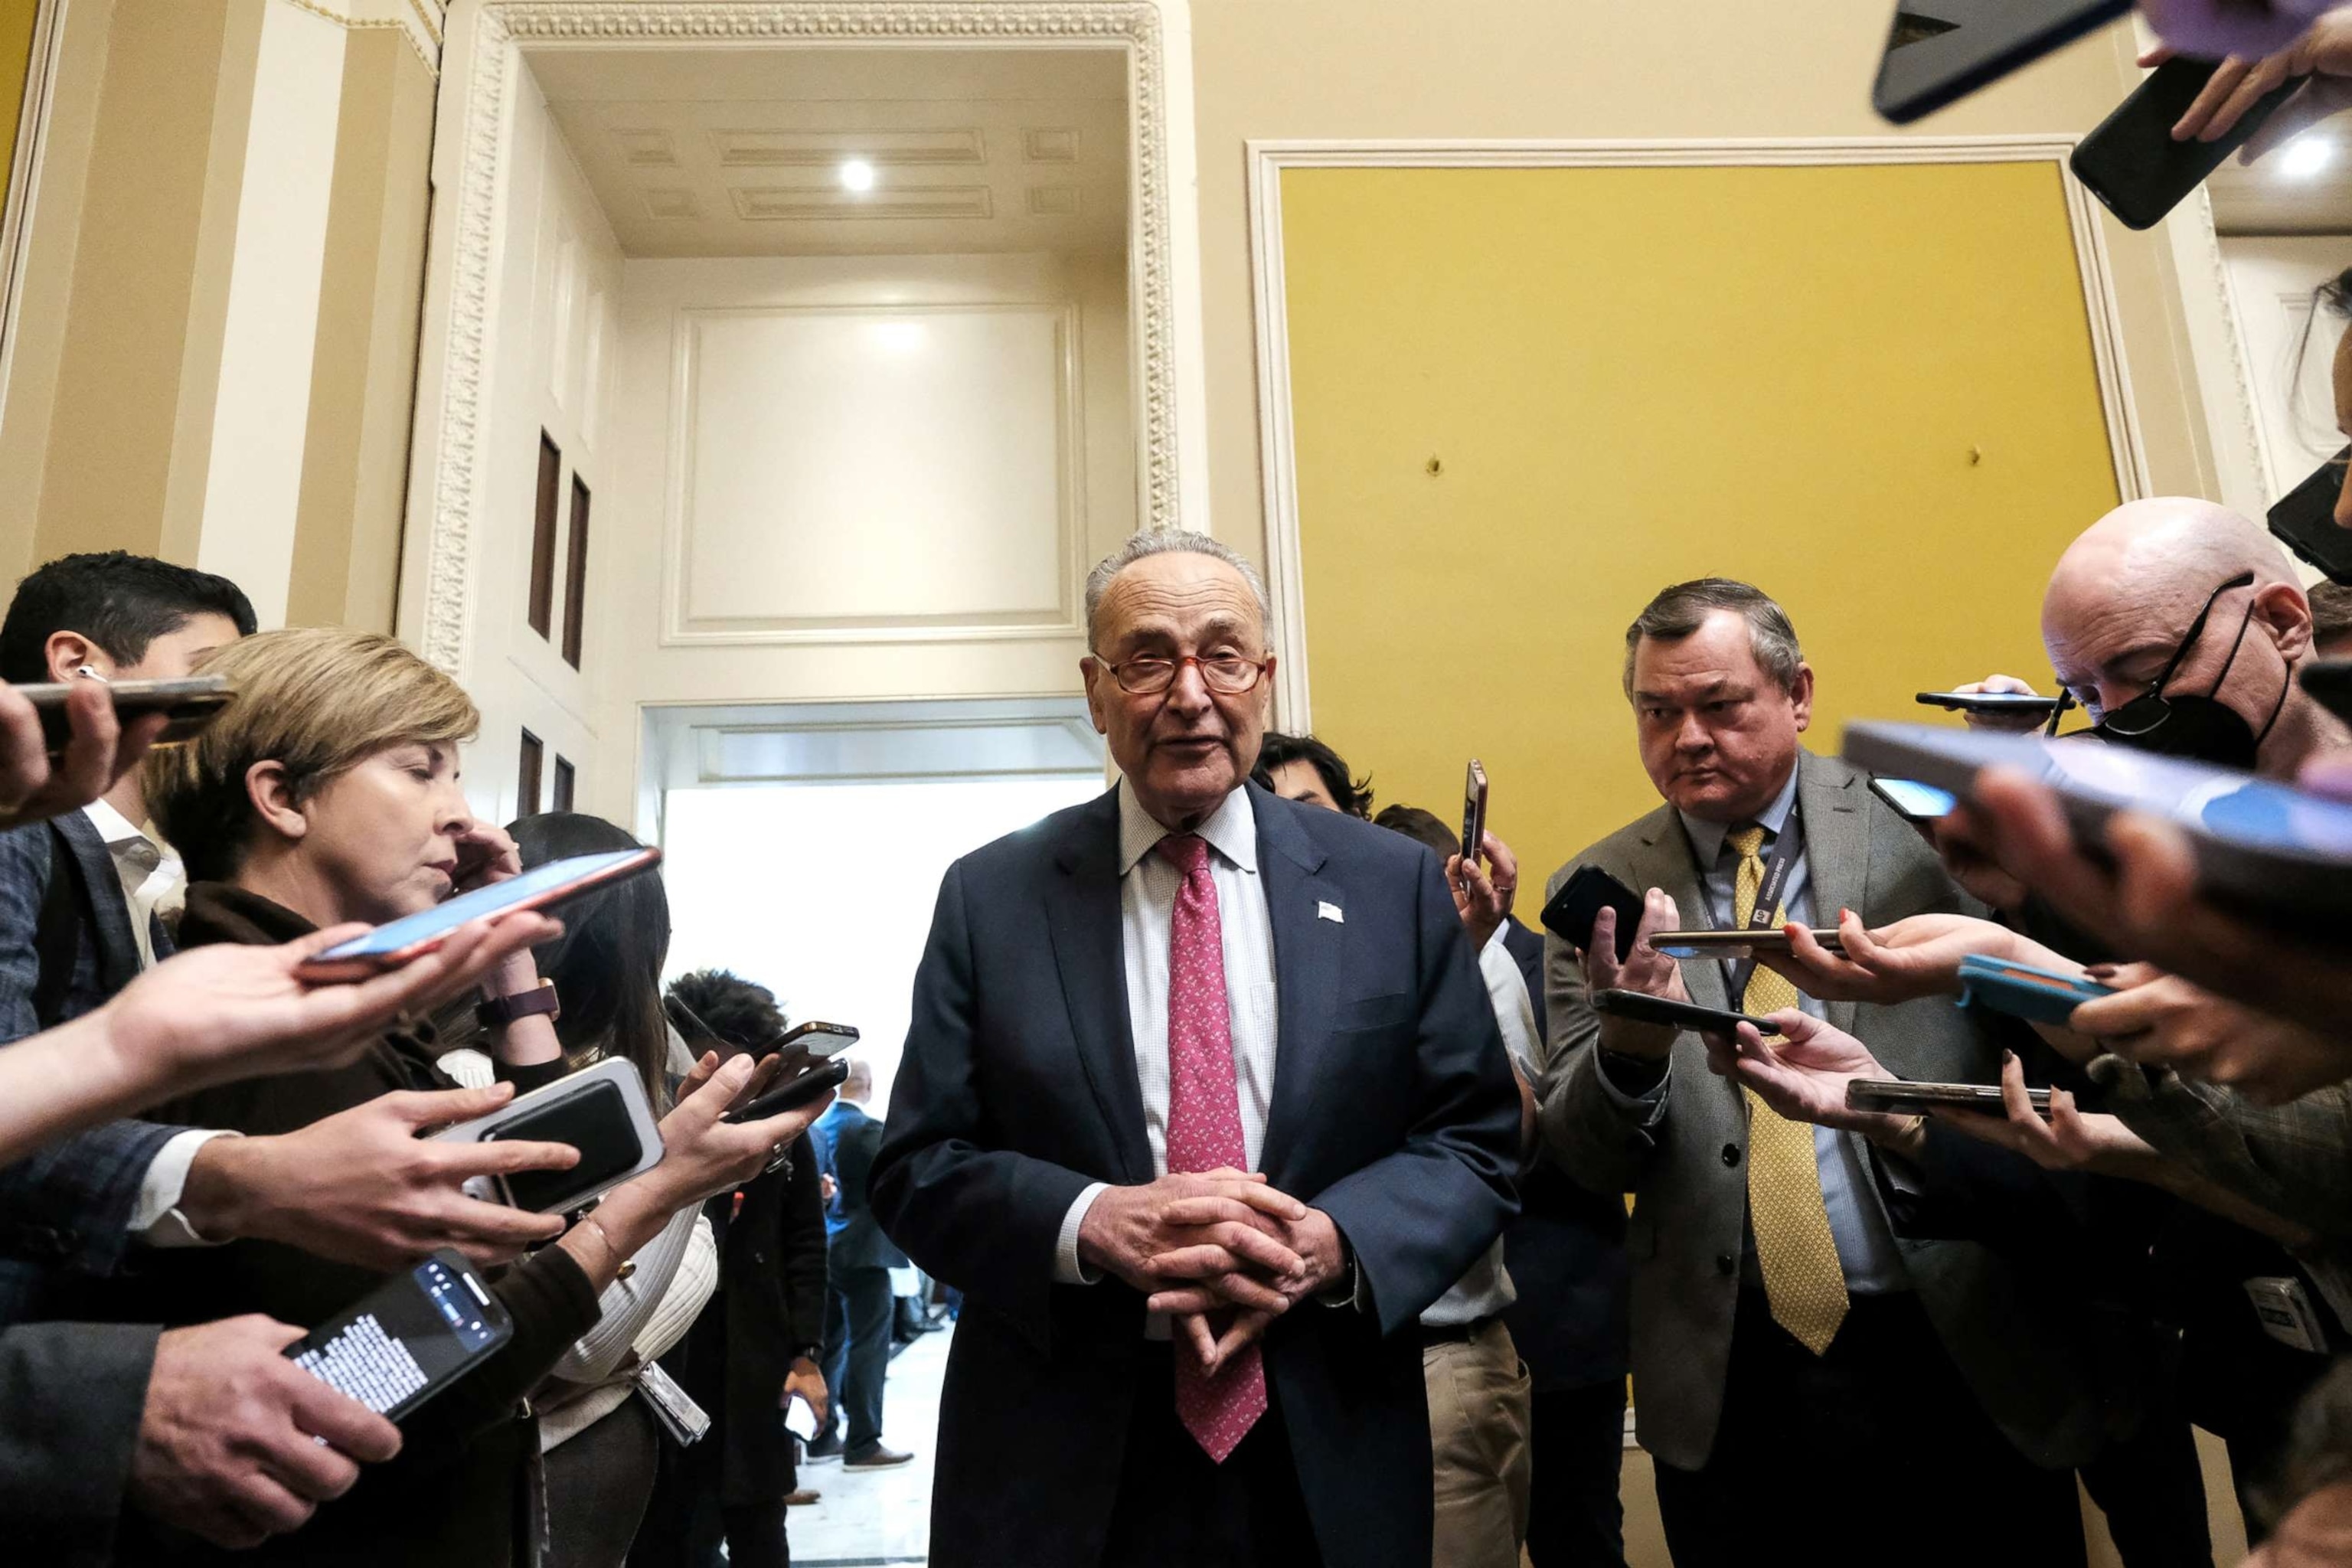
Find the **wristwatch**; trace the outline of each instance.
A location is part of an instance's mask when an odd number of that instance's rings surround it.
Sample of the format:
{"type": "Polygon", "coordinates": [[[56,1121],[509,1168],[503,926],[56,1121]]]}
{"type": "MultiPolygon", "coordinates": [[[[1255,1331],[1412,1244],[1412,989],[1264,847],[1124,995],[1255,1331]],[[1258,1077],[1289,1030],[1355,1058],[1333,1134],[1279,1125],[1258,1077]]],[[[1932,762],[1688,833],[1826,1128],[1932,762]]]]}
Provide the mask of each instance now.
{"type": "Polygon", "coordinates": [[[552,1021],[561,1016],[560,1003],[551,979],[541,977],[536,988],[522,993],[482,1001],[476,1006],[475,1015],[478,1023],[486,1030],[500,1029],[530,1016],[545,1015],[552,1021]]]}

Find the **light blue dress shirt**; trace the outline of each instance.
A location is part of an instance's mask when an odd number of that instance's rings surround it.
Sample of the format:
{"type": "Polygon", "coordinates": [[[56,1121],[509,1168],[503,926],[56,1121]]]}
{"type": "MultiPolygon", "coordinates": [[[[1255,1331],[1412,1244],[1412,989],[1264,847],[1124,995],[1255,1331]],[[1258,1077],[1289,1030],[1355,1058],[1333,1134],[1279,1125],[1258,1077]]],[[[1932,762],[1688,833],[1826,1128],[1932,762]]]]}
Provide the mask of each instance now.
{"type": "MultiPolygon", "coordinates": [[[[1850,1293],[1880,1294],[1911,1288],[1862,1154],[1844,1132],[1816,1127],[1814,1136],[1822,1196],[1850,1293]]],[[[1678,812],[1700,868],[1712,925],[1718,930],[1733,927],[1738,855],[1725,844],[1732,825],[1706,822],[1678,812]]],[[[1801,849],[1790,868],[1781,896],[1788,920],[1809,927],[1817,925],[1810,885],[1809,854],[1801,849]]],[[[1769,866],[1779,836],[1795,808],[1798,777],[1794,770],[1774,802],[1754,819],[1767,832],[1759,852],[1769,866]]],[[[1809,1016],[1827,1019],[1823,1004],[1801,993],[1798,1005],[1809,1016]]],[[[1751,1241],[1748,1269],[1754,1271],[1751,1241]]]]}

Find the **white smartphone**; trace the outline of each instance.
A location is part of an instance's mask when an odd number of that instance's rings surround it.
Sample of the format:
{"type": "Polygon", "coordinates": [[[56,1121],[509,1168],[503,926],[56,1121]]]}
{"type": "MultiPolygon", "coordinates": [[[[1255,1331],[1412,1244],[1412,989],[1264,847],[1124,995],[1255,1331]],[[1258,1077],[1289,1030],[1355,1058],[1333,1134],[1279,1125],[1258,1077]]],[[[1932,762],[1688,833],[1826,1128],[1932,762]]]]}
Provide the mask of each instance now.
{"type": "Polygon", "coordinates": [[[806,1400],[797,1394],[787,1400],[783,1415],[783,1424],[787,1431],[804,1443],[814,1443],[819,1435],[819,1426],[815,1412],[806,1400]]]}

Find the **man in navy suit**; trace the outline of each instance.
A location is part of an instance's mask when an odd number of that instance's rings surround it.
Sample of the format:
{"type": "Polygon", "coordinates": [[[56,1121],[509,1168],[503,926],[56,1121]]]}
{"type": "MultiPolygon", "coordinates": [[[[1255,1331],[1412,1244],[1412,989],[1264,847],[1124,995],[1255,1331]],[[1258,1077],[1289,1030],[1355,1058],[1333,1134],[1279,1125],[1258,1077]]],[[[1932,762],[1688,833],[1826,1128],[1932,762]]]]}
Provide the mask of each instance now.
{"type": "Polygon", "coordinates": [[[1490,1246],[1515,1208],[1518,1100],[1486,994],[1436,861],[1423,846],[1344,816],[1292,805],[1247,784],[1270,702],[1266,596],[1252,567],[1205,535],[1139,533],[1088,578],[1087,702],[1124,777],[1117,789],[963,858],[943,879],[871,1196],[886,1231],[919,1266],[965,1293],[942,1398],[931,1546],[935,1564],[1346,1564],[1349,1568],[1425,1568],[1432,1554],[1431,1449],[1415,1319],[1490,1246]]]}

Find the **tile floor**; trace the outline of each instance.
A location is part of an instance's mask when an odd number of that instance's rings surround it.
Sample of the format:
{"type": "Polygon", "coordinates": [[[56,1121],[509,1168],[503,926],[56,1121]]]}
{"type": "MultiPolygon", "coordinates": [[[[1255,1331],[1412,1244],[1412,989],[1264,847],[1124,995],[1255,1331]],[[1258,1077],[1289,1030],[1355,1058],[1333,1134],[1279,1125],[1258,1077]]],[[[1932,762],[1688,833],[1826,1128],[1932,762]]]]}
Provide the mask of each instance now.
{"type": "Polygon", "coordinates": [[[801,1467],[801,1484],[823,1494],[817,1505],[792,1510],[787,1526],[794,1568],[888,1568],[928,1562],[929,1518],[938,1412],[950,1331],[925,1335],[891,1362],[884,1407],[884,1440],[888,1447],[915,1453],[913,1462],[892,1469],[868,1472],[848,1471],[838,1462],[801,1467]]]}

